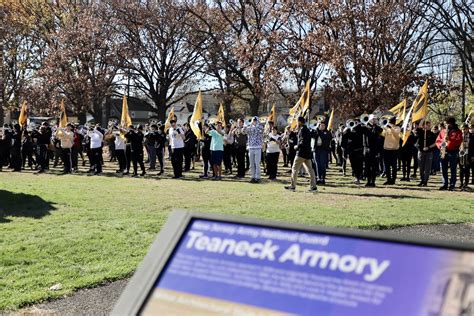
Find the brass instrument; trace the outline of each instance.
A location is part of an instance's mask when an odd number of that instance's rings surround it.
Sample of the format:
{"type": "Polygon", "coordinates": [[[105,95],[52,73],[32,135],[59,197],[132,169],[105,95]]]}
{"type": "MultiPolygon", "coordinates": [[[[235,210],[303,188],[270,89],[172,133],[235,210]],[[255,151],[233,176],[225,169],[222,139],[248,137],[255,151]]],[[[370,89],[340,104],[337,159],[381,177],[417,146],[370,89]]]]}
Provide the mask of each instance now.
{"type": "Polygon", "coordinates": [[[350,119],[346,121],[346,128],[352,130],[358,125],[358,122],[354,121],[356,120],[350,119]]]}
{"type": "Polygon", "coordinates": [[[359,121],[362,123],[360,124],[367,125],[368,125],[370,117],[368,114],[362,114],[359,119],[359,121]]]}

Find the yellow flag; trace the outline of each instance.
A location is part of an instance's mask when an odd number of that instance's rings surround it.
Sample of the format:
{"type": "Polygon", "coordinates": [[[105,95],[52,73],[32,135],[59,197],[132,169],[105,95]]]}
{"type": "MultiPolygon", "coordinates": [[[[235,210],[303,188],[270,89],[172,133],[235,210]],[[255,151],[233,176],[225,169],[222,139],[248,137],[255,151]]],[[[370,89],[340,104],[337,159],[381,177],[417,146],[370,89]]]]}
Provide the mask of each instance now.
{"type": "Polygon", "coordinates": [[[198,124],[202,119],[202,96],[201,91],[199,91],[194,108],[193,113],[190,120],[190,126],[194,134],[195,134],[198,139],[202,139],[202,136],[201,131],[198,125],[198,124]]]}
{"type": "Polygon", "coordinates": [[[270,121],[275,123],[275,126],[277,122],[276,121],[277,118],[276,113],[276,108],[275,104],[274,104],[267,119],[268,123],[270,121]]]}
{"type": "Polygon", "coordinates": [[[132,120],[129,113],[128,106],[127,98],[124,94],[123,99],[122,109],[121,118],[121,122],[120,124],[123,129],[128,128],[131,124],[132,126],[132,120]]]}
{"type": "Polygon", "coordinates": [[[306,84],[302,97],[302,109],[301,116],[305,116],[310,113],[308,113],[310,105],[310,88],[311,82],[309,79],[306,83],[306,84]]]}
{"type": "Polygon", "coordinates": [[[397,125],[404,121],[406,113],[406,110],[407,100],[405,99],[403,100],[395,106],[388,110],[390,112],[397,118],[396,123],[397,125]]]}
{"type": "Polygon", "coordinates": [[[169,131],[168,130],[171,126],[171,120],[173,120],[175,115],[174,114],[174,107],[172,107],[169,112],[168,117],[165,123],[165,132],[169,131]]]}
{"type": "Polygon", "coordinates": [[[423,119],[427,116],[428,112],[428,80],[426,80],[424,84],[421,88],[416,98],[413,103],[412,108],[412,122],[416,122],[423,119]]]}
{"type": "Polygon", "coordinates": [[[223,104],[221,103],[219,108],[218,110],[217,117],[217,121],[223,123],[221,124],[225,125],[225,121],[224,110],[223,104]]]}
{"type": "Polygon", "coordinates": [[[18,121],[19,125],[23,128],[27,123],[27,106],[26,101],[23,101],[21,108],[19,117],[18,121]]]}
{"type": "Polygon", "coordinates": [[[294,116],[301,111],[301,96],[300,98],[297,103],[296,103],[294,107],[292,107],[289,111],[290,116],[294,116]]]}
{"type": "Polygon", "coordinates": [[[60,116],[59,127],[64,128],[66,127],[67,123],[67,118],[65,106],[64,101],[64,99],[61,100],[60,109],[60,116]]]}
{"type": "Polygon", "coordinates": [[[403,124],[401,129],[402,133],[402,146],[404,146],[408,139],[411,134],[412,122],[411,118],[412,116],[413,107],[411,107],[408,113],[404,119],[403,124]]]}
{"type": "Polygon", "coordinates": [[[333,129],[334,121],[334,109],[332,109],[328,122],[327,129],[330,131],[334,130],[333,129]]]}

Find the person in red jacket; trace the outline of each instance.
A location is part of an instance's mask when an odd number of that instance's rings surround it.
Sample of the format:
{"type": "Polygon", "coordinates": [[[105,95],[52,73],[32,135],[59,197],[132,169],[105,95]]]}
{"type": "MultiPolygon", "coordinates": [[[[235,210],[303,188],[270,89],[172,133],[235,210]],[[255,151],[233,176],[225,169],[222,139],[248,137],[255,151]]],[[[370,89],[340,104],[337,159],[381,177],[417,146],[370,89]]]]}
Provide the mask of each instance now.
{"type": "Polygon", "coordinates": [[[448,190],[453,191],[455,187],[456,183],[457,175],[457,162],[459,154],[459,149],[463,139],[462,133],[456,124],[455,117],[450,117],[447,121],[447,128],[440,131],[436,143],[437,147],[441,150],[441,152],[445,151],[444,157],[441,157],[441,165],[443,181],[443,184],[440,188],[440,190],[448,190]],[[448,166],[449,166],[451,175],[449,181],[449,188],[448,185],[448,166]]]}

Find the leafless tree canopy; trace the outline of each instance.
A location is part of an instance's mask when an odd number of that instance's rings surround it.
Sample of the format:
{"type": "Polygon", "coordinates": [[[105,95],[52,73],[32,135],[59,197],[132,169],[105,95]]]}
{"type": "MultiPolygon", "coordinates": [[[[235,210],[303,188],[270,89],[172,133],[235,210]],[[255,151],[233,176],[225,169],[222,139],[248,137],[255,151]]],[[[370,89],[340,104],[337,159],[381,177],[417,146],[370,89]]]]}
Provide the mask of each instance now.
{"type": "Polygon", "coordinates": [[[70,1],[3,0],[0,6],[0,42],[1,46],[0,71],[0,119],[6,109],[15,108],[25,98],[37,113],[55,113],[59,98],[65,98],[73,111],[83,114],[90,113],[99,121],[106,97],[122,94],[132,94],[145,100],[158,117],[164,119],[167,109],[188,94],[199,90],[211,91],[222,99],[229,114],[235,102],[245,103],[253,116],[265,110],[275,94],[283,95],[289,105],[293,103],[307,80],[311,80],[313,93],[324,88],[325,101],[341,116],[387,109],[404,97],[411,96],[426,78],[430,78],[430,89],[448,95],[458,85],[436,72],[435,60],[449,59],[451,73],[464,73],[470,91],[474,94],[474,31],[474,7],[470,0],[437,1],[360,1],[194,0],[93,1],[80,5],[70,1]]]}

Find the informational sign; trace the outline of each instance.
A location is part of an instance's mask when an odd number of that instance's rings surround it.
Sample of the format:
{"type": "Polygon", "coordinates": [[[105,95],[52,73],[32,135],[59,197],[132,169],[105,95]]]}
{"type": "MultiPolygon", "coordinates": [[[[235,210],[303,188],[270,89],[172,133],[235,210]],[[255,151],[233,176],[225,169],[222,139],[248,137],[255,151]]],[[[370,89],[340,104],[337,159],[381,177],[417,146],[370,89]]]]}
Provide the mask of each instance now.
{"type": "Polygon", "coordinates": [[[143,315],[372,315],[474,315],[474,252],[469,249],[458,249],[354,236],[323,232],[256,224],[195,217],[189,219],[164,266],[152,282],[138,312],[143,315]]]}

